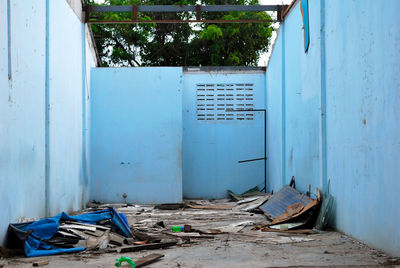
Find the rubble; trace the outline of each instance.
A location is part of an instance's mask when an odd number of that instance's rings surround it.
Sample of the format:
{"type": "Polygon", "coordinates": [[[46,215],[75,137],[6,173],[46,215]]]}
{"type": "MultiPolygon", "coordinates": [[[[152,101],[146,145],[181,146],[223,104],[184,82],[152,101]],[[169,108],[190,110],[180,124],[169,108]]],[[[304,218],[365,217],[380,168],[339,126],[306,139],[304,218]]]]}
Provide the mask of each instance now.
{"type": "MultiPolygon", "coordinates": [[[[72,216],[62,213],[55,217],[27,223],[10,224],[10,230],[22,241],[28,241],[25,245],[25,253],[28,257],[49,255],[82,251],[105,253],[127,253],[148,250],[164,249],[176,246],[183,247],[189,247],[207,240],[210,241],[224,239],[226,234],[231,235],[231,239],[236,239],[258,243],[281,244],[302,242],[315,240],[308,237],[299,237],[299,235],[307,236],[318,233],[310,229],[304,229],[305,224],[316,214],[320,198],[313,199],[302,194],[290,186],[286,186],[274,195],[259,192],[257,188],[253,188],[240,195],[235,194],[229,190],[231,198],[235,201],[225,199],[212,201],[204,200],[186,200],[182,203],[173,204],[145,205],[116,205],[118,211],[114,208],[108,208],[104,209],[103,205],[95,204],[95,208],[88,208],[85,213],[72,216]]],[[[152,256],[157,260],[162,257],[152,256]]]]}

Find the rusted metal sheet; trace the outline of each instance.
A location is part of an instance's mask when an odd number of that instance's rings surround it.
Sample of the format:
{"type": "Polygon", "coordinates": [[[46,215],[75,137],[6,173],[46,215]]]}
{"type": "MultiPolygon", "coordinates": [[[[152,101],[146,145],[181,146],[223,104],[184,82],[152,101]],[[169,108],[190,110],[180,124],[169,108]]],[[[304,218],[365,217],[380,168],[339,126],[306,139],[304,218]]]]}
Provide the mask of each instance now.
{"type": "Polygon", "coordinates": [[[268,201],[263,205],[259,208],[264,212],[264,214],[268,217],[273,220],[271,224],[275,224],[286,221],[290,219],[294,218],[304,213],[319,204],[319,198],[313,199],[303,194],[294,188],[287,185],[278,192],[270,197],[268,201]]]}

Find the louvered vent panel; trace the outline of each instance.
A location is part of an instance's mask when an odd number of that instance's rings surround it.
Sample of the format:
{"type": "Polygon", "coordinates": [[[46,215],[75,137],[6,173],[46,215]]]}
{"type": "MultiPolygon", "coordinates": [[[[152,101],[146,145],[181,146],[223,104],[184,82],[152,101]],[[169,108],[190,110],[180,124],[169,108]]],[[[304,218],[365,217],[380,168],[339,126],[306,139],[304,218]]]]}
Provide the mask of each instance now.
{"type": "Polygon", "coordinates": [[[247,111],[239,112],[235,110],[245,110],[254,109],[254,103],[253,84],[197,84],[196,94],[197,92],[197,120],[202,121],[215,121],[250,120],[254,120],[254,113],[247,111]],[[236,111],[229,111],[234,110],[236,111]]]}

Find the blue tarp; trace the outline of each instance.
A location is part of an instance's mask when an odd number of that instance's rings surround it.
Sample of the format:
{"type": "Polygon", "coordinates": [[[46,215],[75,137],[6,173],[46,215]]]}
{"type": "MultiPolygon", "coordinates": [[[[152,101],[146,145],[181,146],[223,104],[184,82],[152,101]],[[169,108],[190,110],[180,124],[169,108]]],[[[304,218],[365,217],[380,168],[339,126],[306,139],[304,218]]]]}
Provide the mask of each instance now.
{"type": "Polygon", "coordinates": [[[67,253],[78,252],[86,249],[82,247],[70,248],[60,248],[46,243],[46,240],[50,239],[58,232],[59,228],[60,220],[69,221],[74,221],[91,224],[97,224],[104,220],[109,220],[114,230],[127,238],[132,236],[125,214],[120,214],[113,208],[103,210],[74,216],[67,215],[67,213],[63,212],[54,217],[42,219],[34,222],[17,224],[10,224],[11,228],[19,239],[24,240],[24,249],[26,257],[33,257],[53,255],[61,253],[67,253]]]}

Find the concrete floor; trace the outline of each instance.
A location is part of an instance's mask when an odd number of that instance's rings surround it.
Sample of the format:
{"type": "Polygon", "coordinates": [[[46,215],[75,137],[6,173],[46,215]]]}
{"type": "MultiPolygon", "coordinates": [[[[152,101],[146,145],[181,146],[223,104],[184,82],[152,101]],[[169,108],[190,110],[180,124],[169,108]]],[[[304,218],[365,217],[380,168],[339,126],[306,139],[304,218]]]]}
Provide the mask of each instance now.
{"type": "Polygon", "coordinates": [[[27,258],[17,258],[1,259],[0,264],[5,264],[5,267],[32,267],[32,260],[47,259],[51,262],[45,267],[113,267],[116,259],[122,256],[130,257],[134,260],[152,253],[158,253],[166,255],[161,260],[145,267],[190,267],[194,268],[207,267],[255,267],[324,266],[343,266],[347,267],[368,266],[372,267],[383,266],[400,267],[398,259],[390,257],[379,251],[371,248],[347,236],[337,232],[327,232],[309,235],[299,235],[253,231],[250,227],[266,221],[265,215],[231,210],[198,210],[194,209],[176,210],[157,210],[150,206],[118,207],[119,212],[125,213],[130,224],[139,230],[145,231],[149,233],[158,233],[157,229],[152,226],[161,219],[168,228],[172,225],[191,224],[193,228],[204,229],[220,228],[235,223],[247,221],[249,225],[238,232],[234,231],[230,233],[220,234],[210,239],[200,238],[191,238],[190,242],[180,243],[176,246],[167,249],[118,254],[112,253],[85,252],[74,254],[45,257],[31,259],[27,258]]]}

